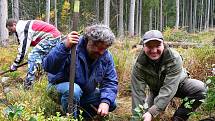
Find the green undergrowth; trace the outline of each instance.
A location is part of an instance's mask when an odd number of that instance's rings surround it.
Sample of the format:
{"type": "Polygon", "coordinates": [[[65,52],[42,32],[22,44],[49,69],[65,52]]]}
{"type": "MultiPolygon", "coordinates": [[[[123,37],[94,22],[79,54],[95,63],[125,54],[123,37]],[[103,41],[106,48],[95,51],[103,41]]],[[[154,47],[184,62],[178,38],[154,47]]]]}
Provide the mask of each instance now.
{"type": "Polygon", "coordinates": [[[200,43],[206,44],[211,43],[212,39],[213,40],[215,36],[214,30],[208,31],[210,32],[205,32],[193,33],[191,34],[182,29],[180,29],[176,30],[168,27],[164,30],[163,35],[164,33],[164,38],[166,41],[181,42],[185,42],[200,43]]]}

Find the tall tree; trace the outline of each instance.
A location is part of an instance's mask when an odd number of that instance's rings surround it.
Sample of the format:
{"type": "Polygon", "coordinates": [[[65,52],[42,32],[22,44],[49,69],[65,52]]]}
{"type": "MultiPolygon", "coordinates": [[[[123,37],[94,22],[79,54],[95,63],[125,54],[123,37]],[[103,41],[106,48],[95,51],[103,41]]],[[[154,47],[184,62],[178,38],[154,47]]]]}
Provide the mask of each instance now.
{"type": "Polygon", "coordinates": [[[210,27],[213,28],[214,20],[215,16],[214,18],[215,13],[214,15],[215,10],[214,12],[215,3],[214,0],[211,0],[211,13],[210,11],[211,15],[210,14],[211,18],[210,27]]]}
{"type": "Polygon", "coordinates": [[[163,0],[160,0],[160,31],[164,30],[163,29],[163,0]]]}
{"type": "Polygon", "coordinates": [[[150,8],[149,13],[149,30],[152,30],[152,8],[150,8]]]}
{"type": "Polygon", "coordinates": [[[197,0],[194,0],[194,8],[193,13],[194,11],[193,20],[193,31],[195,34],[196,28],[197,18],[196,20],[197,16],[196,18],[197,5],[197,0]]]}
{"type": "Polygon", "coordinates": [[[192,7],[192,0],[189,0],[189,27],[188,32],[192,32],[192,21],[193,17],[192,12],[193,14],[192,7]]]}
{"type": "Polygon", "coordinates": [[[176,18],[175,29],[178,29],[179,25],[179,0],[176,0],[176,18]]]}
{"type": "Polygon", "coordinates": [[[185,25],[185,0],[182,0],[181,4],[182,2],[181,6],[182,5],[181,9],[182,7],[181,11],[182,9],[182,18],[181,22],[182,20],[181,25],[183,28],[185,25]]]}
{"type": "Polygon", "coordinates": [[[157,21],[157,7],[154,7],[154,29],[158,29],[157,26],[158,22],[157,21]]]}
{"type": "Polygon", "coordinates": [[[200,19],[199,31],[201,32],[202,30],[203,19],[204,9],[204,0],[201,0],[201,6],[200,19]]]}
{"type": "Polygon", "coordinates": [[[139,31],[138,33],[139,27],[138,29],[139,23],[139,0],[137,0],[136,3],[136,17],[135,30],[135,34],[137,34],[138,36],[139,31]]]}
{"type": "Polygon", "coordinates": [[[19,20],[19,0],[14,0],[13,3],[13,18],[17,20],[19,20]]]}
{"type": "Polygon", "coordinates": [[[184,3],[185,8],[184,6],[185,9],[184,12],[185,10],[185,17],[184,26],[187,26],[185,27],[189,26],[189,16],[190,12],[189,11],[190,6],[189,3],[190,5],[190,0],[185,0],[184,3]]]}
{"type": "Polygon", "coordinates": [[[140,1],[139,4],[139,29],[138,32],[139,30],[139,35],[141,35],[142,29],[142,0],[138,0],[140,1]]]}
{"type": "Polygon", "coordinates": [[[129,36],[134,36],[134,24],[135,10],[135,0],[130,0],[130,5],[129,18],[129,24],[128,28],[129,36]]]}
{"type": "Polygon", "coordinates": [[[45,20],[48,24],[50,21],[50,0],[46,0],[46,20],[45,20]]]}
{"type": "Polygon", "coordinates": [[[8,17],[8,5],[7,0],[0,0],[0,43],[2,46],[6,46],[7,44],[8,36],[8,32],[6,28],[6,21],[8,17]]]}
{"type": "Polygon", "coordinates": [[[208,31],[209,29],[209,21],[210,15],[209,17],[210,13],[210,0],[208,0],[207,5],[207,13],[205,25],[205,30],[208,31]]]}
{"type": "Polygon", "coordinates": [[[59,26],[57,24],[57,10],[58,12],[57,7],[57,0],[54,0],[54,7],[55,19],[55,27],[59,26]]]}
{"type": "Polygon", "coordinates": [[[99,13],[100,9],[99,4],[99,0],[96,0],[95,5],[96,17],[96,22],[99,23],[99,15],[100,17],[99,13]]]}
{"type": "Polygon", "coordinates": [[[119,7],[120,5],[119,10],[119,30],[118,34],[119,32],[119,37],[122,38],[124,37],[124,28],[123,15],[124,14],[123,11],[124,10],[123,7],[124,9],[123,3],[124,5],[124,1],[122,0],[120,0],[119,7]]]}
{"type": "Polygon", "coordinates": [[[206,21],[207,17],[207,10],[208,6],[206,5],[208,5],[207,1],[209,0],[204,0],[205,4],[204,5],[205,9],[204,7],[204,19],[203,17],[204,23],[204,32],[206,30],[207,26],[207,19],[206,21]]]}
{"type": "Polygon", "coordinates": [[[104,24],[108,26],[109,26],[110,20],[110,0],[104,0],[104,24]]]}

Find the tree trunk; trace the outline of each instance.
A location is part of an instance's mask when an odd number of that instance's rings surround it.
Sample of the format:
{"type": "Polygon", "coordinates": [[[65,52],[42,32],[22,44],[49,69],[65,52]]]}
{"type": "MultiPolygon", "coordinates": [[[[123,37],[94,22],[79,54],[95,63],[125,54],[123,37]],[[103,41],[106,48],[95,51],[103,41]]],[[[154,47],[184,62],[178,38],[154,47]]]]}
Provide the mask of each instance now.
{"type": "Polygon", "coordinates": [[[152,30],[152,8],[150,8],[149,15],[149,30],[152,30]]]}
{"type": "MultiPolygon", "coordinates": [[[[125,14],[123,15],[125,15],[124,20],[124,24],[125,22],[124,27],[124,32],[127,31],[128,31],[128,24],[127,24],[129,19],[129,15],[128,2],[124,2],[124,7],[125,11],[124,9],[125,14]]],[[[127,33],[123,33],[127,35],[129,33],[125,32],[127,33]]]]}
{"type": "Polygon", "coordinates": [[[204,31],[207,31],[207,13],[208,5],[207,7],[208,3],[207,0],[205,0],[205,7],[204,11],[205,9],[204,14],[204,31]]]}
{"type": "Polygon", "coordinates": [[[110,16],[110,0],[104,0],[104,24],[108,26],[109,26],[110,16]]]}
{"type": "Polygon", "coordinates": [[[139,4],[140,5],[139,8],[139,31],[138,29],[139,33],[140,37],[142,34],[141,35],[142,29],[142,0],[138,0],[140,1],[139,4]]]}
{"type": "Polygon", "coordinates": [[[177,30],[179,26],[179,0],[176,0],[176,18],[175,29],[177,30]]]}
{"type": "Polygon", "coordinates": [[[194,8],[193,12],[194,10],[193,21],[193,31],[195,34],[196,28],[197,18],[196,20],[197,16],[196,18],[196,13],[197,9],[196,11],[197,7],[197,2],[198,1],[194,0],[194,8]]]}
{"type": "Polygon", "coordinates": [[[19,20],[19,0],[14,0],[13,3],[14,1],[13,5],[14,3],[13,8],[13,17],[15,20],[19,20]]]}
{"type": "Polygon", "coordinates": [[[57,0],[54,0],[54,4],[55,14],[55,27],[57,28],[58,27],[57,22],[57,10],[58,12],[57,7],[57,0]]]}
{"type": "Polygon", "coordinates": [[[208,0],[207,9],[207,15],[206,20],[206,24],[205,27],[206,25],[205,30],[208,31],[209,30],[209,26],[210,12],[210,0],[208,0]]]}
{"type": "Polygon", "coordinates": [[[160,31],[163,31],[163,0],[160,0],[160,31]]]}
{"type": "MultiPolygon", "coordinates": [[[[11,6],[12,14],[12,18],[14,18],[14,0],[11,0],[11,6]]],[[[9,7],[9,9],[10,9],[10,8],[9,7]]]]}
{"type": "Polygon", "coordinates": [[[136,5],[136,20],[135,31],[135,35],[139,36],[138,35],[139,31],[138,33],[139,27],[138,29],[139,23],[139,0],[137,0],[136,5]]]}
{"type": "Polygon", "coordinates": [[[123,24],[124,26],[123,17],[123,12],[124,6],[123,8],[124,1],[122,0],[120,0],[119,14],[119,30],[118,34],[119,32],[119,37],[122,38],[124,37],[124,27],[123,24]]]}
{"type": "Polygon", "coordinates": [[[155,6],[154,9],[154,29],[157,29],[157,10],[155,6]]]}
{"type": "Polygon", "coordinates": [[[48,24],[50,21],[50,0],[46,0],[46,20],[45,20],[48,24]]]}
{"type": "Polygon", "coordinates": [[[192,30],[192,17],[193,19],[192,10],[192,0],[189,0],[189,13],[190,11],[189,18],[189,28],[188,32],[190,32],[191,34],[192,30]]]}
{"type": "Polygon", "coordinates": [[[165,27],[167,27],[168,23],[168,15],[166,13],[165,20],[165,27]]]}
{"type": "Polygon", "coordinates": [[[135,0],[131,0],[130,5],[129,19],[129,24],[128,28],[129,36],[134,36],[134,23],[135,9],[135,0]]]}
{"type": "Polygon", "coordinates": [[[114,0],[110,1],[111,3],[110,7],[111,6],[113,6],[113,7],[115,11],[114,15],[116,16],[115,19],[116,17],[115,22],[116,20],[116,26],[115,26],[117,33],[119,30],[119,4],[118,0],[114,0]]]}
{"type": "Polygon", "coordinates": [[[213,21],[215,17],[214,16],[214,11],[215,13],[214,8],[215,5],[214,0],[211,0],[211,18],[210,27],[213,28],[213,24],[214,22],[213,21]]]}
{"type": "Polygon", "coordinates": [[[99,4],[99,0],[96,0],[95,6],[96,8],[95,7],[96,11],[95,9],[96,13],[96,22],[99,23],[99,10],[100,12],[99,4]]]}
{"type": "Polygon", "coordinates": [[[182,29],[185,25],[185,0],[183,0],[182,5],[182,29]]]}
{"type": "Polygon", "coordinates": [[[8,40],[8,30],[6,28],[6,21],[8,17],[8,5],[7,0],[0,0],[0,29],[1,27],[0,32],[0,44],[3,46],[7,46],[8,40]]]}
{"type": "Polygon", "coordinates": [[[200,22],[200,28],[199,26],[200,30],[199,29],[200,33],[202,30],[203,18],[204,8],[203,10],[204,6],[204,0],[201,0],[201,9],[200,22]]]}
{"type": "MultiPolygon", "coordinates": [[[[190,0],[186,0],[184,1],[185,5],[184,3],[185,9],[185,21],[184,25],[187,27],[188,25],[189,26],[189,10],[190,4],[189,6],[190,0]]],[[[189,28],[189,27],[186,29],[188,30],[189,28]]]]}

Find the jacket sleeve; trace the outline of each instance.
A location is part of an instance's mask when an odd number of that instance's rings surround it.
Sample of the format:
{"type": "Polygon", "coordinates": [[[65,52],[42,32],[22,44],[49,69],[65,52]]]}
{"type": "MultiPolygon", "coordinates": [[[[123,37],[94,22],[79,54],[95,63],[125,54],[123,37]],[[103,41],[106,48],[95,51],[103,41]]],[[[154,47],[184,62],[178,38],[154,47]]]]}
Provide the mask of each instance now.
{"type": "Polygon", "coordinates": [[[157,97],[155,97],[154,101],[154,105],[151,107],[150,107],[148,111],[154,116],[152,117],[156,117],[161,111],[165,110],[166,107],[170,101],[174,96],[176,93],[177,92],[181,77],[183,70],[182,63],[183,65],[182,58],[179,56],[174,59],[174,62],[169,63],[167,66],[167,74],[164,81],[163,85],[160,89],[159,93],[157,97]]]}
{"type": "Polygon", "coordinates": [[[70,60],[69,55],[71,55],[70,53],[70,49],[67,49],[64,44],[63,42],[59,43],[49,52],[49,53],[43,60],[42,67],[43,65],[44,70],[48,72],[53,74],[57,74],[59,71],[64,69],[68,62],[70,62],[69,60],[69,58],[70,60]]]}
{"type": "Polygon", "coordinates": [[[114,64],[112,56],[109,53],[109,59],[108,61],[106,70],[104,76],[103,81],[102,81],[100,90],[101,92],[101,102],[104,102],[109,104],[110,106],[110,103],[114,103],[115,101],[118,90],[118,84],[117,75],[114,64]]]}
{"type": "Polygon", "coordinates": [[[25,41],[21,40],[20,39],[20,44],[18,48],[18,52],[16,58],[15,57],[14,63],[19,64],[23,61],[26,54],[30,45],[30,42],[25,41]]]}
{"type": "Polygon", "coordinates": [[[22,22],[17,24],[16,29],[17,33],[17,37],[19,38],[17,38],[19,41],[18,53],[14,61],[14,63],[19,64],[23,60],[25,55],[26,55],[27,52],[29,47],[30,47],[31,41],[31,36],[29,31],[29,27],[31,23],[31,21],[26,22],[28,23],[25,22],[25,23],[22,22]]]}
{"type": "Polygon", "coordinates": [[[144,76],[142,72],[141,73],[141,68],[143,68],[142,65],[137,62],[136,62],[134,66],[133,67],[131,74],[131,83],[132,99],[132,115],[134,116],[138,116],[138,114],[134,109],[138,107],[140,105],[144,106],[143,105],[145,104],[146,94],[145,95],[146,84],[144,80],[144,76]]]}

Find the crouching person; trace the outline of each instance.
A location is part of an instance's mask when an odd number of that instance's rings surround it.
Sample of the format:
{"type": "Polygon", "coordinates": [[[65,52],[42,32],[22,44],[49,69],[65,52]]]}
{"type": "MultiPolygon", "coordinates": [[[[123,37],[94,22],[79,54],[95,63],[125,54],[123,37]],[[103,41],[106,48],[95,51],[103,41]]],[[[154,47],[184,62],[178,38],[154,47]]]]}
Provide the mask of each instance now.
{"type": "MultiPolygon", "coordinates": [[[[54,87],[60,95],[60,102],[62,106],[64,111],[67,112],[69,91],[69,75],[71,59],[71,54],[70,49],[72,45],[77,44],[76,55],[76,68],[74,88],[74,105],[78,105],[83,111],[82,116],[85,118],[92,117],[96,115],[107,116],[109,112],[114,110],[116,107],[116,97],[118,89],[118,81],[113,59],[111,54],[107,49],[114,43],[115,37],[111,30],[107,26],[103,25],[93,25],[86,28],[84,34],[79,39],[78,33],[74,31],[67,35],[67,39],[63,40],[63,42],[59,44],[54,48],[50,52],[47,56],[43,61],[43,66],[45,70],[49,73],[48,77],[49,81],[49,87],[54,87]]],[[[77,111],[72,115],[76,115],[77,111]]]]}
{"type": "Polygon", "coordinates": [[[10,71],[16,71],[18,67],[19,64],[23,61],[25,56],[27,53],[30,46],[34,47],[28,55],[28,69],[27,76],[24,83],[24,88],[26,89],[30,89],[33,85],[35,82],[36,72],[41,71],[41,67],[43,58],[47,55],[52,48],[58,43],[60,39],[54,39],[62,37],[60,32],[57,28],[50,24],[39,20],[22,20],[8,19],[6,25],[6,26],[11,33],[15,33],[16,36],[19,44],[18,51],[17,55],[13,63],[10,67],[10,71]]]}
{"type": "Polygon", "coordinates": [[[187,73],[183,67],[183,62],[181,57],[179,53],[171,49],[164,45],[164,41],[163,36],[161,32],[157,30],[152,30],[145,33],[142,40],[143,42],[143,49],[139,55],[135,64],[132,71],[132,110],[133,116],[138,115],[134,110],[137,106],[145,104],[145,87],[148,85],[150,92],[146,101],[146,104],[148,104],[148,108],[142,117],[146,121],[151,121],[155,117],[161,112],[165,110],[166,107],[172,98],[175,97],[183,98],[187,97],[189,101],[194,100],[194,102],[190,104],[192,108],[188,108],[183,105],[187,102],[186,101],[181,104],[174,114],[172,118],[173,121],[184,121],[188,120],[190,113],[192,112],[202,104],[201,100],[205,98],[206,90],[206,85],[201,81],[194,79],[189,78],[187,73]]]}

